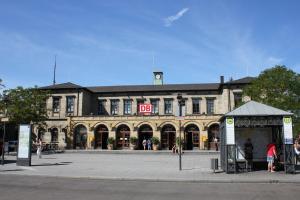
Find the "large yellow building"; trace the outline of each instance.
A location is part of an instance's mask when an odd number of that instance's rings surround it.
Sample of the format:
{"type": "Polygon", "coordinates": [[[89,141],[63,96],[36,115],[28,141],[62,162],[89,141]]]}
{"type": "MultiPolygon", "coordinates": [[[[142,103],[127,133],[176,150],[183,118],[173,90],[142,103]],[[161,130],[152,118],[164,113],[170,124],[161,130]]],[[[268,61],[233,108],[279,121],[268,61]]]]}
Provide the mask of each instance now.
{"type": "Polygon", "coordinates": [[[212,144],[214,138],[218,138],[219,121],[220,117],[232,109],[241,99],[241,93],[244,86],[250,83],[253,78],[247,77],[234,81],[224,82],[224,77],[220,76],[220,83],[183,84],[163,84],[163,72],[154,72],[154,85],[114,86],[84,87],[70,83],[66,83],[53,85],[40,88],[51,92],[51,96],[47,101],[47,106],[49,118],[46,122],[46,126],[41,128],[35,127],[33,132],[46,143],[57,143],[60,148],[89,149],[107,149],[107,139],[111,137],[115,138],[115,149],[128,149],[130,137],[138,137],[138,148],[142,149],[142,140],[157,136],[160,140],[160,145],[161,149],[171,149],[175,143],[175,140],[179,135],[180,130],[185,141],[184,148],[188,150],[199,149],[211,149],[215,147],[212,144]],[[152,113],[149,115],[142,115],[139,111],[139,105],[147,103],[152,104],[152,113]],[[183,107],[183,115],[185,115],[180,121],[178,117],[178,94],[181,94],[185,103],[183,107]]]}

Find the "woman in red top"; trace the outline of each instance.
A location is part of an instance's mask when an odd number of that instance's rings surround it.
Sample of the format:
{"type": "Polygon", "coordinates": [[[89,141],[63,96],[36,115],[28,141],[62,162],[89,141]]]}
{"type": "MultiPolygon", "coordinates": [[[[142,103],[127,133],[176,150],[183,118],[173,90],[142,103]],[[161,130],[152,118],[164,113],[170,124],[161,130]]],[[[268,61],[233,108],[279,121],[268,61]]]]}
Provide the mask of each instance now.
{"type": "Polygon", "coordinates": [[[267,154],[268,170],[270,172],[275,172],[274,169],[274,157],[277,158],[276,151],[276,147],[274,143],[271,143],[267,145],[267,154]]]}

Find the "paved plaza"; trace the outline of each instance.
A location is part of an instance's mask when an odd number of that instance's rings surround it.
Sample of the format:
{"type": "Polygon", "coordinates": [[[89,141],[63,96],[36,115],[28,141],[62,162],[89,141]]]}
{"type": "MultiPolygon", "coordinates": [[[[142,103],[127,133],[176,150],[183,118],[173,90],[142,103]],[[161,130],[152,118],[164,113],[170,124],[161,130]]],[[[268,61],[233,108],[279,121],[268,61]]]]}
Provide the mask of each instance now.
{"type": "Polygon", "coordinates": [[[28,167],[16,166],[15,160],[16,156],[6,156],[7,162],[4,166],[0,166],[0,175],[6,174],[25,175],[33,175],[59,177],[100,179],[121,180],[165,181],[211,182],[260,182],[264,183],[275,182],[300,182],[300,174],[290,175],[283,172],[269,173],[265,171],[260,171],[236,174],[226,174],[222,172],[213,173],[210,167],[210,158],[219,158],[219,154],[199,153],[187,153],[182,156],[182,166],[183,170],[179,172],[178,161],[178,155],[169,153],[109,153],[64,153],[43,155],[42,159],[38,159],[34,154],[32,158],[32,166],[28,167]]]}

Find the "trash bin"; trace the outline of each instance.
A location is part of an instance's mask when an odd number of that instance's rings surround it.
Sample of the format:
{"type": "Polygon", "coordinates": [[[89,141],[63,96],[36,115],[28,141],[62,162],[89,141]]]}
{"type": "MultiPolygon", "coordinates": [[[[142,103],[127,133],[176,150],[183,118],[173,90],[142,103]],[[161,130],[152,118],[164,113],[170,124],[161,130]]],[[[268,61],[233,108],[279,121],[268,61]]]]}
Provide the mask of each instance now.
{"type": "Polygon", "coordinates": [[[211,168],[214,172],[215,174],[215,170],[218,170],[218,158],[212,158],[211,161],[211,168]]]}

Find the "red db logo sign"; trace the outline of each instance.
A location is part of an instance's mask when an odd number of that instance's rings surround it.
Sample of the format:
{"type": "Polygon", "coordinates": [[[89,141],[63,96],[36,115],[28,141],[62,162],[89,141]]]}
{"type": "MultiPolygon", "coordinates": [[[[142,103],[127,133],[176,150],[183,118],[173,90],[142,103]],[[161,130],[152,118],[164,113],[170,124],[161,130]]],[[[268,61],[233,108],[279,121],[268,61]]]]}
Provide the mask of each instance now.
{"type": "Polygon", "coordinates": [[[139,107],[139,112],[142,113],[151,113],[152,111],[152,105],[150,104],[140,104],[139,107]]]}

